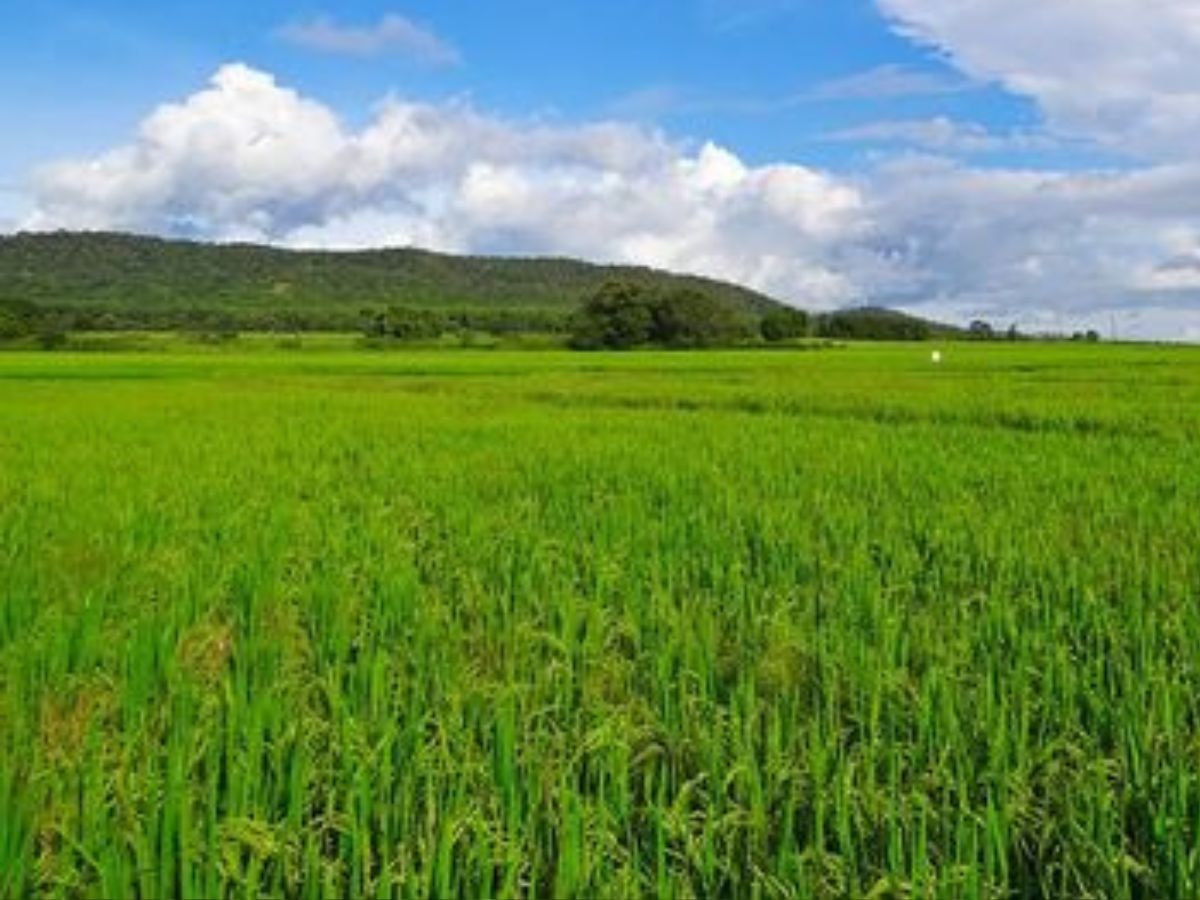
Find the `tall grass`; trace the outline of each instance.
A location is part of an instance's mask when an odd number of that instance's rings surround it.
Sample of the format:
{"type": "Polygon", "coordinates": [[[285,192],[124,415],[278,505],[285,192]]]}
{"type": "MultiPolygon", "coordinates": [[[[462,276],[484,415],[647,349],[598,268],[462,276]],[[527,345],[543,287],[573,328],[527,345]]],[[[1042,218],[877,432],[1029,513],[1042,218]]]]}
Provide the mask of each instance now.
{"type": "Polygon", "coordinates": [[[951,348],[946,366],[931,369],[927,351],[875,348],[812,353],[581,357],[556,354],[25,356],[0,357],[0,896],[132,896],[1197,897],[1200,879],[1200,353],[1144,348],[951,348]]]}

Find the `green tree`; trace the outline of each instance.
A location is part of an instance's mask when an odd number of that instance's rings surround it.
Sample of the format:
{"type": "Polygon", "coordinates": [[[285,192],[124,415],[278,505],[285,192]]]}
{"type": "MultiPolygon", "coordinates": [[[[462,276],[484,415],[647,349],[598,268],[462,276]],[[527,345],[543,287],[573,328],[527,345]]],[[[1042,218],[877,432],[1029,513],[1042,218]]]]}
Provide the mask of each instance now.
{"type": "Polygon", "coordinates": [[[779,308],[766,313],[760,321],[760,330],[763,338],[769,342],[777,342],[804,337],[808,334],[810,322],[808,314],[802,310],[787,308],[779,308]]]}
{"type": "Polygon", "coordinates": [[[663,296],[653,304],[652,342],[671,347],[709,347],[735,343],[747,337],[751,329],[748,321],[738,311],[719,299],[694,289],[682,289],[663,296]]]}
{"type": "Polygon", "coordinates": [[[400,340],[414,341],[435,339],[443,333],[446,324],[441,315],[433,311],[403,307],[390,307],[386,315],[386,329],[388,334],[400,340]]]}
{"type": "Polygon", "coordinates": [[[388,321],[386,312],[368,309],[363,309],[360,313],[360,328],[366,338],[382,338],[388,335],[388,321]]]}
{"type": "Polygon", "coordinates": [[[39,329],[37,335],[38,344],[43,350],[52,351],[61,349],[68,343],[69,337],[66,331],[54,322],[45,322],[39,329]]]}
{"type": "Polygon", "coordinates": [[[859,309],[844,310],[821,315],[817,321],[817,335],[824,338],[862,340],[922,341],[930,338],[931,330],[929,322],[892,310],[868,307],[859,309]]]}
{"type": "Polygon", "coordinates": [[[975,320],[970,323],[968,330],[968,334],[972,339],[985,341],[994,339],[995,333],[993,326],[989,323],[983,320],[975,320]]]}
{"type": "Polygon", "coordinates": [[[612,281],[603,285],[598,292],[589,299],[572,321],[571,346],[577,349],[628,349],[646,344],[651,341],[655,324],[654,299],[645,288],[626,282],[612,281]]]}
{"type": "Polygon", "coordinates": [[[0,309],[0,341],[13,340],[28,336],[31,332],[31,327],[26,320],[6,310],[0,309]]]}

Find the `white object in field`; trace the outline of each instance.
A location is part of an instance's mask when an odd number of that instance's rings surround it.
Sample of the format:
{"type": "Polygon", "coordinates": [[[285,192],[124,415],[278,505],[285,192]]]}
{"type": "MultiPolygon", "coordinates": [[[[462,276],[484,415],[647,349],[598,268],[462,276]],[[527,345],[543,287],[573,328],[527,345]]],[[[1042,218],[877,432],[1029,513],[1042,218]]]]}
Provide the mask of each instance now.
{"type": "Polygon", "coordinates": [[[940,364],[943,358],[941,351],[933,351],[932,356],[932,362],[935,364],[940,364]]]}

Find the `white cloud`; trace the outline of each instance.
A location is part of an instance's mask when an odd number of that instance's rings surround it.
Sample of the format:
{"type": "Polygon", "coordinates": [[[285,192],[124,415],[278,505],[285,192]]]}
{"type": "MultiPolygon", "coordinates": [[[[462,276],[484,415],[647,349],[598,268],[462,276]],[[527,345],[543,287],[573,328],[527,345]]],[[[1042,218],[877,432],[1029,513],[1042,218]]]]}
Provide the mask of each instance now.
{"type": "Polygon", "coordinates": [[[324,53],[369,57],[392,53],[397,53],[426,64],[452,67],[462,62],[458,50],[427,28],[401,15],[390,14],[385,16],[375,25],[366,27],[342,25],[325,16],[286,25],[276,32],[280,38],[298,46],[324,53]]]}
{"type": "Polygon", "coordinates": [[[688,146],[649,128],[615,122],[560,124],[502,119],[460,102],[420,103],[389,99],[361,129],[349,129],[329,108],[281,86],[265,73],[236,64],[220,69],[207,89],[151,113],[131,142],[97,158],[49,166],[36,179],[31,227],[107,228],[326,247],[411,244],[459,252],[570,255],[599,261],[630,262],[727,278],[815,308],[866,302],[889,303],[938,314],[1068,328],[1117,314],[1126,333],[1182,334],[1200,325],[1200,292],[1190,263],[1200,256],[1200,163],[1161,164],[1134,171],[1065,173],[974,168],[939,157],[907,156],[850,179],[794,164],[751,165],[717,145],[688,146]]]}
{"type": "Polygon", "coordinates": [[[891,99],[904,97],[945,95],[965,91],[977,86],[963,79],[939,72],[921,70],[899,65],[885,65],[825,82],[814,87],[804,96],[808,99],[821,100],[891,99]]]}
{"type": "Polygon", "coordinates": [[[1200,292],[1177,283],[1171,291],[1146,279],[1146,274],[1179,258],[1181,238],[1200,218],[1200,166],[1166,167],[1131,173],[1056,173],[973,169],[944,160],[915,158],[888,165],[873,175],[870,188],[874,257],[885,264],[870,271],[872,293],[908,299],[907,304],[951,310],[962,319],[980,316],[1007,321],[1082,321],[1117,314],[1156,327],[1173,315],[1178,323],[1200,324],[1200,292]]]}
{"type": "Polygon", "coordinates": [[[271,76],[237,64],[220,69],[207,89],[181,103],[160,107],[143,122],[135,142],[87,162],[52,165],[42,170],[36,180],[37,207],[33,221],[66,222],[79,227],[134,227],[154,231],[212,233],[233,225],[269,232],[276,222],[313,215],[338,200],[320,187],[345,177],[341,125],[329,109],[277,85],[271,76]]]}
{"type": "Polygon", "coordinates": [[[20,221],[22,208],[25,204],[25,196],[22,190],[17,186],[0,182],[0,234],[7,233],[17,227],[20,221]]]}
{"type": "Polygon", "coordinates": [[[829,268],[829,248],[859,229],[862,199],[854,187],[799,165],[748,167],[728,151],[708,144],[693,151],[645,128],[617,123],[566,125],[508,121],[481,113],[461,102],[430,104],[388,100],[362,130],[350,130],[327,108],[277,84],[271,76],[241,65],[222,67],[209,87],[180,103],[159,108],[143,124],[135,141],[95,159],[49,166],[38,175],[32,227],[112,228],[326,246],[408,243],[455,251],[559,254],[693,271],[748,283],[780,295],[827,305],[854,300],[850,280],[829,268]]]}
{"type": "Polygon", "coordinates": [[[1056,131],[1089,138],[1109,147],[1155,159],[1191,156],[1200,130],[1200,5],[1191,0],[910,0],[876,0],[901,33],[939,50],[951,63],[972,78],[1000,83],[1011,92],[1034,99],[1056,131]]]}
{"type": "Polygon", "coordinates": [[[701,17],[708,27],[720,31],[731,31],[758,25],[782,16],[790,15],[802,9],[806,0],[703,0],[700,7],[701,17]]]}
{"type": "Polygon", "coordinates": [[[1155,292],[1162,291],[1166,292],[1179,291],[1200,293],[1200,250],[1195,250],[1187,254],[1171,258],[1141,273],[1138,284],[1143,290],[1155,292]]]}
{"type": "Polygon", "coordinates": [[[672,84],[650,84],[634,90],[609,102],[607,109],[613,115],[637,119],[658,117],[669,114],[769,115],[816,103],[863,100],[892,100],[911,97],[947,95],[972,90],[978,85],[951,74],[896,65],[885,65],[814,85],[805,89],[775,96],[724,94],[694,89],[672,84]]]}
{"type": "Polygon", "coordinates": [[[957,121],[946,117],[935,117],[930,119],[888,120],[873,122],[833,132],[825,136],[826,140],[862,144],[904,144],[944,153],[957,154],[971,154],[1055,149],[1060,143],[1045,133],[1025,131],[995,132],[977,123],[957,121]]]}

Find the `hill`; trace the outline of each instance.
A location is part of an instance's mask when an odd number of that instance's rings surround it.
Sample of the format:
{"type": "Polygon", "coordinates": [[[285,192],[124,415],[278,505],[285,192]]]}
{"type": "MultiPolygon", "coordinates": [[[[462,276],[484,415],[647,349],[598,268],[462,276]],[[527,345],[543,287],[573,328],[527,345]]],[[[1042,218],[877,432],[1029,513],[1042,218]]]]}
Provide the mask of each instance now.
{"type": "Polygon", "coordinates": [[[607,281],[617,279],[652,288],[696,288],[748,312],[762,313],[780,305],[764,295],[728,283],[636,267],[594,265],[574,260],[461,257],[408,248],[358,251],[301,251],[245,244],[219,245],[121,234],[57,232],[0,237],[0,301],[31,303],[43,308],[131,311],[199,309],[232,313],[281,312],[356,314],[365,307],[405,306],[422,309],[477,309],[569,312],[607,281]]]}
{"type": "MultiPolygon", "coordinates": [[[[664,296],[682,291],[698,292],[750,324],[788,308],[766,295],[726,282],[632,266],[597,265],[571,259],[456,256],[409,248],[344,251],[295,250],[248,244],[217,244],[106,232],[53,232],[0,236],[0,339],[40,332],[188,329],[209,332],[294,330],[369,331],[384,309],[410,309],[411,321],[393,320],[387,330],[420,333],[462,329],[496,332],[566,332],[570,315],[605,284],[614,281],[637,287],[644,296],[664,296]]],[[[802,316],[799,334],[846,340],[909,340],[962,334],[957,329],[888,309],[869,307],[802,316]]]]}

